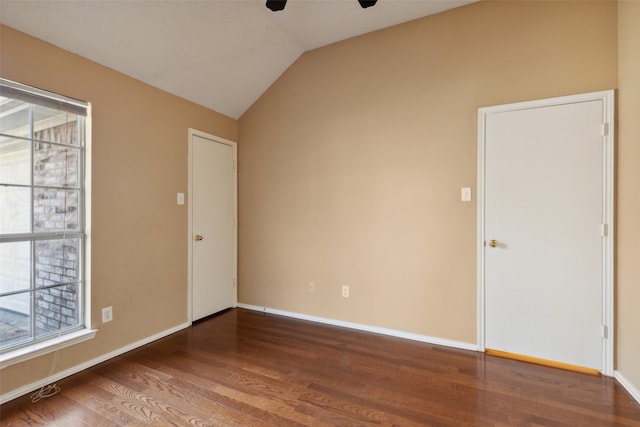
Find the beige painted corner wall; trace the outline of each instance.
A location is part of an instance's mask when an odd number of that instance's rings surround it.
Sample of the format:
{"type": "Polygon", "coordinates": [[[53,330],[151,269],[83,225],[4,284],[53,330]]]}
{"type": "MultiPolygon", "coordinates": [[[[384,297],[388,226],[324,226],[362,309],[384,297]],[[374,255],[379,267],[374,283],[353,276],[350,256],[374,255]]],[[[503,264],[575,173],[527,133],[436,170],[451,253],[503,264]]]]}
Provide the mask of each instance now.
{"type": "Polygon", "coordinates": [[[476,343],[476,161],[477,107],[615,88],[617,84],[617,11],[615,2],[486,2],[481,2],[308,52],[289,68],[239,121],[239,299],[242,303],[399,330],[467,343],[476,343]],[[474,202],[460,203],[460,187],[473,186],[474,202]],[[351,298],[340,296],[341,285],[350,285],[351,298]],[[309,281],[315,282],[315,294],[306,290],[309,281]]]}
{"type": "MultiPolygon", "coordinates": [[[[187,192],[188,127],[192,127],[232,140],[237,140],[237,121],[159,90],[126,76],[14,30],[3,26],[0,30],[0,75],[5,78],[90,102],[93,108],[92,265],[92,325],[99,329],[95,339],[61,351],[55,372],[64,370],[181,324],[187,321],[187,205],[176,206],[176,192],[187,192]],[[100,308],[113,306],[114,321],[103,326],[100,322],[100,308]]],[[[1,394],[47,377],[50,373],[52,358],[51,354],[0,371],[1,394]]]]}
{"type": "Polygon", "coordinates": [[[618,100],[618,131],[617,232],[616,236],[617,240],[617,359],[616,369],[640,391],[640,220],[640,120],[640,1],[619,1],[618,8],[619,85],[618,100]]]}

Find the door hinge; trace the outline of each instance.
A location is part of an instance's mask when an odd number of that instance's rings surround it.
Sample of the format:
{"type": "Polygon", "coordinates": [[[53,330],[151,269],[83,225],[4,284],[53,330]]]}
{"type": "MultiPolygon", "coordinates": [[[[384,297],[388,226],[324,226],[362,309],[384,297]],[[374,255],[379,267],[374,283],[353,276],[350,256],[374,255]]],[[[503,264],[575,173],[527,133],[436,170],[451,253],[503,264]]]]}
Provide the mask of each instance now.
{"type": "Polygon", "coordinates": [[[601,224],[601,228],[600,233],[601,233],[601,237],[606,237],[608,234],[608,228],[607,224],[601,224]]]}
{"type": "Polygon", "coordinates": [[[234,278],[233,281],[233,285],[232,285],[235,289],[236,285],[236,278],[234,278]]]}
{"type": "Polygon", "coordinates": [[[232,160],[232,169],[235,170],[236,168],[236,161],[234,160],[232,160]]]}
{"type": "Polygon", "coordinates": [[[608,327],[605,325],[601,325],[601,334],[603,339],[607,339],[608,337],[608,327]]]}
{"type": "Polygon", "coordinates": [[[607,123],[602,123],[601,128],[601,136],[606,137],[604,136],[608,136],[609,132],[609,124],[607,123]]]}

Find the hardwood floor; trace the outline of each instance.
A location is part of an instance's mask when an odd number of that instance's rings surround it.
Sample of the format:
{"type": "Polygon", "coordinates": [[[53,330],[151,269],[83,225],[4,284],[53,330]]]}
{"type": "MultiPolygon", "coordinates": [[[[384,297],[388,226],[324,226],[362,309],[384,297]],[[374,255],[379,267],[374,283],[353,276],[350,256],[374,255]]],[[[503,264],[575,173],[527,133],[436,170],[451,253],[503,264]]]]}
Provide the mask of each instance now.
{"type": "Polygon", "coordinates": [[[1,426],[111,426],[115,425],[198,426],[364,426],[640,426],[640,407],[614,379],[582,374],[489,356],[479,353],[442,347],[238,309],[234,309],[197,323],[192,327],[57,382],[61,393],[32,404],[27,396],[4,404],[0,409],[1,426]]]}

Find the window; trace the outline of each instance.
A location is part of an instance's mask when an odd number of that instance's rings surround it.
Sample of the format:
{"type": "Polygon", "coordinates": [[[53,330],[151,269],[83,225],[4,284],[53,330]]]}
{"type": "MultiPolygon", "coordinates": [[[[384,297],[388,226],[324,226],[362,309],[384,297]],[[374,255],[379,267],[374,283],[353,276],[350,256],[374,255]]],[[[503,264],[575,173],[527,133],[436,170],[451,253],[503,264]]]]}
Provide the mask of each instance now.
{"type": "Polygon", "coordinates": [[[85,280],[84,275],[85,215],[84,178],[85,138],[88,104],[0,78],[0,353],[42,342],[54,337],[84,329],[84,308],[85,280]]]}

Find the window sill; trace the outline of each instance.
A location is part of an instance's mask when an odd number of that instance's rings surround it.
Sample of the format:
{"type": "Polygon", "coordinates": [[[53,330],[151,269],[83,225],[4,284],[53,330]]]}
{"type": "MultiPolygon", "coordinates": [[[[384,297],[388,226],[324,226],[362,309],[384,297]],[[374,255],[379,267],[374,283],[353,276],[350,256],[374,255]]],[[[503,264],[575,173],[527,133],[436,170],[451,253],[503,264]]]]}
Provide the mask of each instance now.
{"type": "Polygon", "coordinates": [[[78,331],[70,333],[35,344],[17,349],[0,355],[0,369],[35,358],[42,355],[59,350],[63,348],[89,340],[94,338],[95,334],[97,333],[97,329],[83,329],[78,331]]]}

